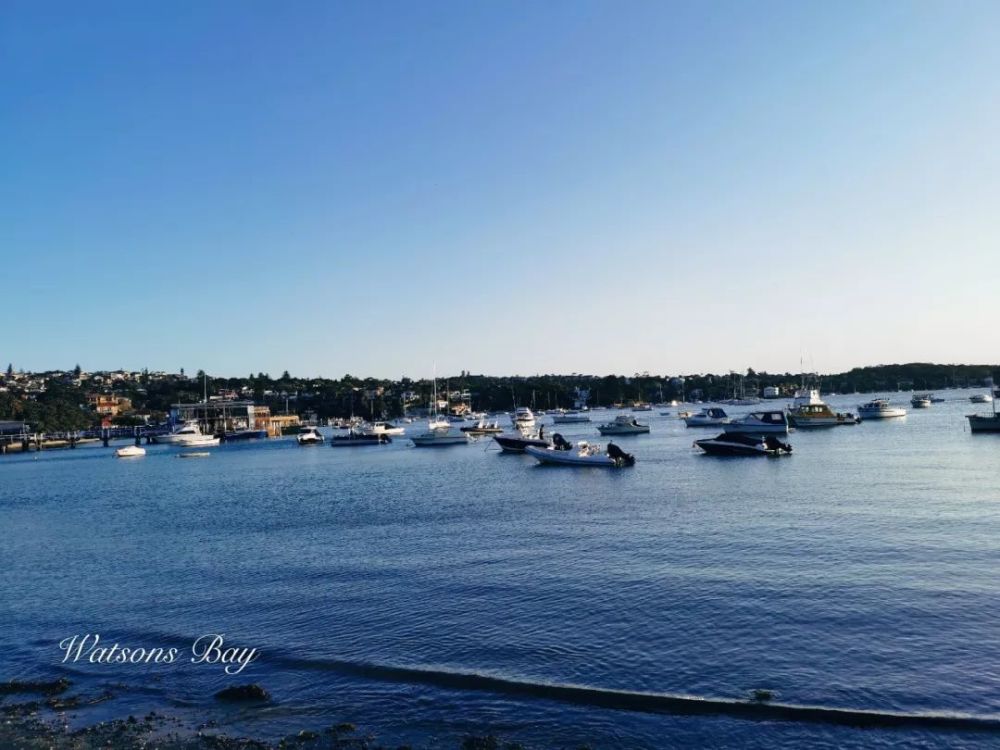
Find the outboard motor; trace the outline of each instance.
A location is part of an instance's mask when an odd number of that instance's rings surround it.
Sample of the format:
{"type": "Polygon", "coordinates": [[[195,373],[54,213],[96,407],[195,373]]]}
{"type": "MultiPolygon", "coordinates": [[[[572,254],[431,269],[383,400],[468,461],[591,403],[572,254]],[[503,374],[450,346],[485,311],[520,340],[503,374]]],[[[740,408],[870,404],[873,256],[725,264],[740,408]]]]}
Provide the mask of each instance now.
{"type": "Polygon", "coordinates": [[[792,449],[791,445],[780,441],[776,438],[772,436],[766,436],[764,442],[767,448],[774,451],[779,452],[791,453],[792,449]]]}
{"type": "Polygon", "coordinates": [[[609,443],[607,447],[607,453],[609,457],[613,459],[618,466],[633,466],[635,462],[634,456],[623,451],[623,450],[613,443],[609,443]]]}
{"type": "Polygon", "coordinates": [[[556,450],[567,451],[572,449],[572,444],[565,439],[560,433],[555,433],[552,438],[553,446],[556,450]]]}

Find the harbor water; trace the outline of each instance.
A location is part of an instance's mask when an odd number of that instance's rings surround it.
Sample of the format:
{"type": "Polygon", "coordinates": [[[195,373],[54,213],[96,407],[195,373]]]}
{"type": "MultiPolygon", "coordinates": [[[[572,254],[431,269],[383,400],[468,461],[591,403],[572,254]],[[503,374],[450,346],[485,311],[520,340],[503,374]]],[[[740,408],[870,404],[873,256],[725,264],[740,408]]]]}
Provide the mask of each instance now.
{"type": "MultiPolygon", "coordinates": [[[[101,446],[0,458],[0,679],[66,677],[89,691],[111,690],[117,698],[78,719],[154,709],[218,722],[218,731],[267,737],[348,720],[390,745],[453,746],[466,734],[489,734],[530,747],[655,748],[671,746],[754,747],[996,747],[1000,732],[913,723],[863,728],[802,716],[744,716],[664,704],[657,711],[627,696],[639,693],[745,702],[754,690],[770,691],[772,703],[864,710],[876,716],[963,715],[1000,721],[1000,435],[971,435],[966,425],[969,391],[951,391],[929,410],[909,410],[909,394],[890,394],[910,411],[906,418],[791,433],[794,455],[781,458],[712,458],[691,447],[692,440],[717,434],[655,411],[635,415],[652,426],[651,434],[614,440],[637,458],[636,467],[619,470],[537,467],[531,457],[499,454],[489,439],[456,448],[414,449],[404,437],[383,448],[302,448],[291,438],[212,448],[207,459],[177,460],[178,448],[150,445],[144,458],[116,460],[101,446]],[[62,663],[61,640],[95,632],[105,641],[131,647],[178,647],[181,656],[173,664],[62,663]],[[223,634],[227,645],[257,648],[260,657],[235,676],[218,664],[190,664],[190,644],[208,633],[223,634]],[[254,682],[266,687],[274,700],[262,707],[223,707],[211,698],[221,687],[254,682]]],[[[572,439],[598,440],[596,423],[618,412],[594,411],[591,424],[548,426],[572,439]]],[[[834,409],[855,411],[863,396],[828,398],[834,409]]]]}

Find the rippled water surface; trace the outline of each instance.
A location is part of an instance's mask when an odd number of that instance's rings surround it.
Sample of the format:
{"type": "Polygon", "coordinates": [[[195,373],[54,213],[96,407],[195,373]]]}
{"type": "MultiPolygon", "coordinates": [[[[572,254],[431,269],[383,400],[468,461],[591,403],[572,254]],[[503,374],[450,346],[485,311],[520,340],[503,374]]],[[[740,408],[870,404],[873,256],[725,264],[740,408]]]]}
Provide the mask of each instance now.
{"type": "MultiPolygon", "coordinates": [[[[648,713],[575,703],[546,692],[547,683],[741,700],[757,688],[772,690],[777,702],[886,711],[1000,716],[1000,436],[968,434],[963,415],[973,410],[964,391],[952,391],[947,402],[897,420],[792,434],[795,455],[780,459],[717,459],[692,451],[691,440],[712,434],[652,412],[652,435],[618,439],[639,460],[633,469],[617,471],[541,468],[528,457],[499,455],[485,442],[448,449],[414,449],[402,438],[385,448],[300,448],[291,440],[215,448],[207,460],[176,460],[176,448],[152,446],[144,459],[116,460],[100,447],[0,458],[0,618],[0,678],[68,673],[85,684],[125,683],[122,700],[137,705],[210,706],[212,692],[229,683],[259,681],[276,697],[268,709],[227,713],[223,727],[276,735],[288,729],[348,719],[388,741],[435,744],[475,730],[534,745],[648,748],[688,744],[764,747],[841,746],[992,746],[999,734],[918,728],[863,730],[821,723],[648,713]],[[60,663],[57,641],[76,633],[95,633],[126,646],[189,645],[200,633],[223,632],[230,643],[258,647],[263,656],[236,679],[211,666],[180,663],[152,668],[60,663]],[[477,681],[475,675],[503,678],[533,687],[508,692],[477,681]],[[471,675],[464,683],[441,682],[445,671],[471,675]],[[410,669],[367,672],[361,665],[410,669]]],[[[593,425],[563,425],[559,431],[576,438],[597,436],[593,425]]],[[[829,399],[835,407],[855,409],[859,397],[829,399]]]]}

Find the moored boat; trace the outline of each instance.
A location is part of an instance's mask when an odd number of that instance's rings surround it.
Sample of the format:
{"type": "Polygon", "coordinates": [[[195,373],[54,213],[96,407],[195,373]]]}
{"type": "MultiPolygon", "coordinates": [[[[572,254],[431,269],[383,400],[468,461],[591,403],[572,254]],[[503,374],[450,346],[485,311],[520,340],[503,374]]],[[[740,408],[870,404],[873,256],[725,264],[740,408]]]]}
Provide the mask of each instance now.
{"type": "Polygon", "coordinates": [[[370,424],[366,423],[361,425],[360,432],[365,435],[380,435],[399,436],[405,434],[405,428],[393,424],[389,422],[381,421],[377,421],[370,424]]]}
{"type": "Polygon", "coordinates": [[[796,391],[792,405],[789,409],[788,414],[789,425],[799,428],[821,427],[858,424],[860,420],[856,415],[849,413],[843,413],[835,412],[822,400],[818,389],[803,389],[796,391]]]}
{"type": "Polygon", "coordinates": [[[218,446],[221,442],[220,438],[210,435],[198,434],[200,435],[189,435],[175,441],[174,444],[183,447],[197,447],[218,446]]]}
{"type": "Polygon", "coordinates": [[[606,450],[599,445],[591,445],[586,441],[582,441],[577,445],[576,450],[554,447],[543,448],[534,446],[529,446],[524,450],[541,464],[559,465],[563,466],[617,468],[632,466],[636,463],[634,456],[623,451],[613,443],[609,443],[606,450]]]}
{"type": "Polygon", "coordinates": [[[993,400],[993,396],[988,393],[983,394],[976,394],[970,397],[970,401],[973,403],[991,403],[993,400]]]}
{"type": "Polygon", "coordinates": [[[122,458],[142,457],[146,455],[146,450],[139,446],[132,445],[116,449],[115,452],[115,457],[122,458]]]}
{"type": "Polygon", "coordinates": [[[770,434],[787,434],[789,429],[787,417],[783,411],[763,411],[754,412],[723,425],[724,433],[741,433],[753,435],[770,434]]]}
{"type": "Polygon", "coordinates": [[[966,416],[969,422],[969,428],[972,433],[983,432],[1000,432],[1000,414],[994,413],[992,414],[971,414],[966,416]]]}
{"type": "Polygon", "coordinates": [[[177,458],[205,458],[211,456],[210,452],[206,451],[188,451],[184,452],[177,453],[177,458]]]}
{"type": "Polygon", "coordinates": [[[699,440],[693,443],[707,454],[725,456],[774,456],[791,454],[793,448],[788,444],[780,441],[772,435],[757,435],[724,433],[716,437],[699,440]]]}
{"type": "Polygon", "coordinates": [[[894,418],[906,416],[906,409],[892,406],[888,400],[884,398],[877,398],[858,406],[858,415],[863,420],[894,418]]]}
{"type": "Polygon", "coordinates": [[[698,413],[682,417],[688,427],[717,426],[724,425],[731,421],[729,417],[722,408],[713,407],[703,409],[698,413]]]}
{"type": "Polygon", "coordinates": [[[914,394],[910,401],[912,408],[930,408],[932,401],[930,394],[914,394]]]}
{"type": "Polygon", "coordinates": [[[409,438],[415,447],[440,447],[456,445],[468,445],[470,441],[465,433],[448,430],[432,430],[418,435],[414,435],[409,438]]]}
{"type": "Polygon", "coordinates": [[[534,427],[536,422],[534,414],[530,408],[521,406],[523,407],[516,407],[515,411],[511,416],[512,423],[517,430],[529,430],[534,427]]]}
{"type": "Polygon", "coordinates": [[[626,415],[619,415],[612,421],[598,426],[598,430],[601,435],[625,435],[646,434],[650,432],[650,428],[648,424],[641,424],[633,417],[626,415]]]}
{"type": "Polygon", "coordinates": [[[228,431],[223,434],[223,440],[228,443],[246,440],[265,439],[268,437],[267,430],[245,429],[237,429],[239,430],[228,431]]]}
{"type": "Polygon", "coordinates": [[[296,437],[297,443],[301,446],[305,446],[318,445],[324,443],[324,437],[315,426],[305,426],[300,429],[299,433],[296,437]]]}
{"type": "Polygon", "coordinates": [[[197,421],[188,421],[167,434],[151,436],[153,443],[162,444],[178,444],[194,436],[200,436],[203,434],[197,421]]]}
{"type": "Polygon", "coordinates": [[[489,422],[483,417],[474,425],[461,427],[460,431],[473,436],[478,436],[500,434],[504,431],[497,421],[489,422]]]}
{"type": "Polygon", "coordinates": [[[588,413],[575,410],[566,410],[568,411],[559,412],[552,414],[553,424],[559,424],[588,423],[591,421],[588,413]]]}
{"type": "Polygon", "coordinates": [[[385,433],[371,433],[356,429],[352,429],[345,435],[337,435],[332,437],[330,441],[331,447],[355,447],[387,444],[392,442],[391,437],[385,433]]]}

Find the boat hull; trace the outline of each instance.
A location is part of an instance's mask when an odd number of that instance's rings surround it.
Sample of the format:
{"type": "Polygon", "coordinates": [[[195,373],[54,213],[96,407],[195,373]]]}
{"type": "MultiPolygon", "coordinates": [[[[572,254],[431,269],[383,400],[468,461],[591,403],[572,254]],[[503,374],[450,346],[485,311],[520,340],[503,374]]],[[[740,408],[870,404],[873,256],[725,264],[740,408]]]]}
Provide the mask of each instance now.
{"type": "Polygon", "coordinates": [[[331,438],[330,443],[331,447],[355,447],[375,445],[381,445],[391,443],[391,439],[387,434],[381,433],[369,435],[339,436],[335,436],[331,438]]]}
{"type": "Polygon", "coordinates": [[[448,435],[442,436],[434,435],[430,436],[422,435],[412,436],[410,439],[415,447],[444,447],[458,445],[466,445],[470,443],[463,433],[462,435],[448,435]]]}
{"type": "Polygon", "coordinates": [[[502,435],[493,435],[494,441],[501,447],[502,451],[510,453],[524,453],[527,447],[547,448],[549,444],[546,440],[518,436],[502,435]]]}
{"type": "Polygon", "coordinates": [[[967,415],[970,431],[974,433],[1000,433],[1000,415],[990,415],[967,415]]]}
{"type": "Polygon", "coordinates": [[[533,446],[528,446],[524,451],[535,458],[540,464],[582,467],[615,468],[620,466],[615,460],[604,454],[600,454],[583,456],[573,451],[563,451],[533,446]]]}

